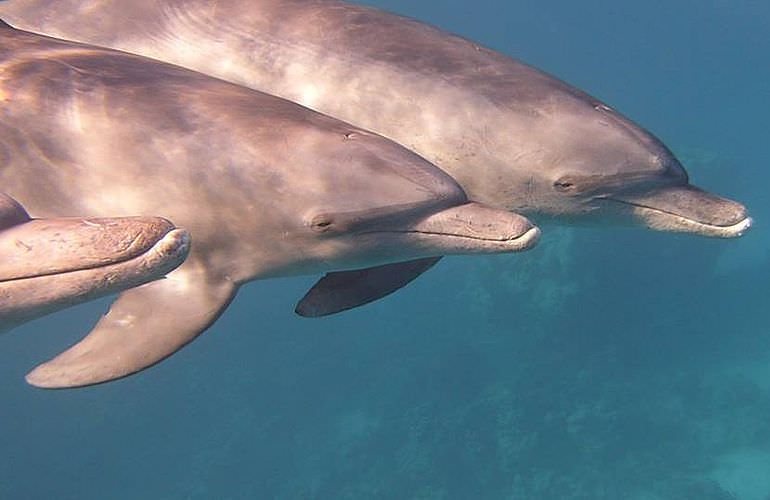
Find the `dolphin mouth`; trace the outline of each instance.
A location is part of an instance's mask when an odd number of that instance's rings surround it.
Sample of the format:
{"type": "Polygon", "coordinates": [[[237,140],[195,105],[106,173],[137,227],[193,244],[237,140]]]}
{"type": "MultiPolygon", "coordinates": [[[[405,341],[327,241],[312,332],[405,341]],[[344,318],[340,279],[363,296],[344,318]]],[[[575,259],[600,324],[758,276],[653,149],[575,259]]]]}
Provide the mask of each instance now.
{"type": "Polygon", "coordinates": [[[412,234],[429,237],[457,239],[459,244],[463,242],[470,247],[472,246],[489,244],[493,252],[497,251],[502,252],[511,252],[528,250],[534,246],[538,242],[541,235],[541,230],[537,227],[532,227],[522,234],[515,236],[485,237],[474,235],[469,235],[444,232],[411,230],[399,231],[381,231],[366,233],[367,234],[385,233],[400,234],[412,234]]]}
{"type": "Polygon", "coordinates": [[[473,202],[465,204],[448,208],[427,217],[408,229],[388,229],[366,232],[366,234],[398,234],[413,240],[408,243],[418,245],[424,255],[439,255],[517,252],[527,250],[535,246],[539,240],[541,231],[523,216],[506,210],[497,209],[473,202]]]}
{"type": "Polygon", "coordinates": [[[140,260],[156,255],[170,258],[179,252],[187,252],[189,245],[189,234],[177,228],[167,220],[157,217],[125,217],[121,218],[94,218],[88,219],[76,218],[34,219],[0,232],[0,283],[41,278],[98,269],[140,260]]]}
{"type": "Polygon", "coordinates": [[[715,195],[691,185],[660,188],[643,194],[622,194],[598,199],[622,205],[629,210],[632,217],[647,227],[661,231],[689,233],[716,238],[733,238],[742,236],[753,224],[752,218],[748,216],[746,208],[739,203],[715,195]]]}

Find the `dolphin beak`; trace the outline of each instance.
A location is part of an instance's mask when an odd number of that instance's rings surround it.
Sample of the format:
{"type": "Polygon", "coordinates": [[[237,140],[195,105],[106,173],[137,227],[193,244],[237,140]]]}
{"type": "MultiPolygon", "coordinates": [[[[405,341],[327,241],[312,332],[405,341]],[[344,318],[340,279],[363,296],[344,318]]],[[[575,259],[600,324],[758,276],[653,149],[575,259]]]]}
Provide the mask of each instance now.
{"type": "Polygon", "coordinates": [[[633,217],[654,230],[691,233],[710,237],[731,238],[743,235],[752,226],[752,219],[748,216],[747,209],[739,203],[715,195],[691,185],[665,187],[639,194],[615,195],[607,200],[625,205],[630,208],[633,217]]]}
{"type": "Polygon", "coordinates": [[[94,218],[90,219],[74,218],[36,219],[17,225],[0,232],[0,282],[60,274],[106,266],[129,260],[148,251],[175,227],[169,221],[156,217],[126,217],[122,218],[94,218]]]}
{"type": "Polygon", "coordinates": [[[190,250],[190,236],[187,231],[176,228],[164,219],[153,217],[132,217],[108,219],[40,219],[28,221],[0,232],[0,332],[24,322],[73,305],[138,286],[163,277],[184,262],[190,250]]]}
{"type": "Polygon", "coordinates": [[[493,208],[473,202],[458,206],[454,206],[429,216],[416,224],[409,232],[417,235],[434,250],[436,255],[516,252],[530,249],[538,242],[541,231],[523,216],[504,210],[493,208]]]}

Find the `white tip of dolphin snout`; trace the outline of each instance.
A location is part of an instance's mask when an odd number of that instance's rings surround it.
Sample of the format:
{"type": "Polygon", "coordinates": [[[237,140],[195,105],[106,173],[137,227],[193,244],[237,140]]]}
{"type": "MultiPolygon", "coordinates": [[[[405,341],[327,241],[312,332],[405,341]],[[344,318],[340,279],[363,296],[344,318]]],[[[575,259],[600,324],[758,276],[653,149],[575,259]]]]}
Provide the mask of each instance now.
{"type": "Polygon", "coordinates": [[[541,237],[541,231],[537,226],[533,226],[520,236],[515,237],[510,240],[511,245],[515,247],[515,251],[522,251],[530,249],[537,245],[541,237]]]}
{"type": "Polygon", "coordinates": [[[185,259],[191,247],[192,241],[190,234],[187,230],[178,228],[172,230],[163,237],[149,252],[155,254],[155,258],[173,263],[178,261],[178,265],[185,259]]]}
{"type": "Polygon", "coordinates": [[[747,217],[744,220],[736,225],[737,226],[735,230],[734,236],[737,237],[741,236],[752,227],[754,223],[754,219],[751,217],[747,217]]]}

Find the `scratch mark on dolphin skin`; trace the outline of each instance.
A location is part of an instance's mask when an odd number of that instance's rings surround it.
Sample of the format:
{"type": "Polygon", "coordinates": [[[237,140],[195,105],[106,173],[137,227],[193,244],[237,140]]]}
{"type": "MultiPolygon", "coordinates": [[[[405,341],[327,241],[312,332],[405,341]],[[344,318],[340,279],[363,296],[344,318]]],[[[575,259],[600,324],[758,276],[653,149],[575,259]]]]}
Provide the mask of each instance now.
{"type": "Polygon", "coordinates": [[[28,251],[30,251],[32,250],[32,246],[28,245],[22,241],[20,240],[16,240],[16,245],[22,247],[28,251]]]}

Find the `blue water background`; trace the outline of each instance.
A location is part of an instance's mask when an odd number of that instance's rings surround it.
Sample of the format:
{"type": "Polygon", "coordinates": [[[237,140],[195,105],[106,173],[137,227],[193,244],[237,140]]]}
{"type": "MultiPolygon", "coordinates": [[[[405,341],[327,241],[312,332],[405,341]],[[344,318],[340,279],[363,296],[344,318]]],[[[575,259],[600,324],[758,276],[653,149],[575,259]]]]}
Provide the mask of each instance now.
{"type": "Polygon", "coordinates": [[[116,383],[77,391],[44,392],[24,385],[23,374],[81,337],[107,307],[105,300],[38,321],[0,337],[0,499],[272,498],[709,499],[767,500],[770,496],[770,248],[768,244],[770,111],[770,3],[758,0],[534,1],[511,0],[441,1],[381,0],[368,3],[433,23],[538,66],[594,94],[659,135],[682,159],[696,184],[748,204],[758,224],[741,240],[723,241],[629,229],[547,228],[540,247],[524,255],[448,259],[408,288],[382,302],[323,321],[294,317],[293,304],[314,278],[267,281],[246,286],[221,320],[196,342],[152,370],[116,383]]]}

